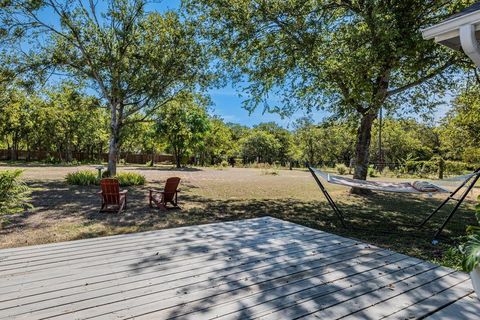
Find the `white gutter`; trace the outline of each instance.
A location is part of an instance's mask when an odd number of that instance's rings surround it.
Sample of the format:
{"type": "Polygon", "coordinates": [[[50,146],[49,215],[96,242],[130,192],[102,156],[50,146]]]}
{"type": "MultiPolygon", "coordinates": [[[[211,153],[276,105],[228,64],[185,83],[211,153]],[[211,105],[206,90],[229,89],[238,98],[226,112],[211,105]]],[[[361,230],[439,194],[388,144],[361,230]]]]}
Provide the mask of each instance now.
{"type": "Polygon", "coordinates": [[[465,25],[479,25],[475,28],[479,31],[480,25],[480,11],[474,11],[474,12],[441,22],[435,25],[421,30],[424,39],[428,40],[439,37],[446,34],[456,31],[457,36],[458,34],[458,30],[460,26],[465,25]]]}
{"type": "Polygon", "coordinates": [[[453,19],[447,20],[431,27],[422,30],[423,38],[427,40],[433,39],[437,42],[457,50],[462,49],[469,58],[474,62],[477,67],[480,67],[480,47],[476,35],[476,31],[480,31],[480,10],[479,10],[458,17],[453,19]],[[458,45],[462,45],[460,49],[458,45]]]}
{"type": "Polygon", "coordinates": [[[462,48],[465,54],[475,63],[477,67],[480,67],[480,49],[475,33],[475,26],[472,24],[468,25],[464,25],[460,27],[460,40],[462,48]]]}

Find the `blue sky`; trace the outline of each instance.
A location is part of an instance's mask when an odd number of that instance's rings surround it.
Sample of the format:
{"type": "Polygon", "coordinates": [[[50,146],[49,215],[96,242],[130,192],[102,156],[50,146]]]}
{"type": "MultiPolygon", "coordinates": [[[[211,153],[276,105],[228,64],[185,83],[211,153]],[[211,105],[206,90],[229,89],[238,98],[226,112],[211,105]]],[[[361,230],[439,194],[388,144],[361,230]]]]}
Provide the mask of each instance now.
{"type": "MultiPolygon", "coordinates": [[[[281,118],[278,114],[272,113],[264,113],[262,108],[258,108],[251,114],[242,107],[242,99],[239,95],[239,93],[230,83],[227,87],[210,90],[209,94],[214,104],[213,109],[214,109],[213,113],[220,116],[227,122],[231,122],[238,123],[249,126],[252,126],[262,122],[267,122],[274,121],[286,128],[290,128],[294,121],[299,118],[307,115],[305,112],[301,111],[296,112],[292,117],[286,118],[281,118]]],[[[319,121],[329,114],[322,111],[317,111],[310,115],[317,121],[319,121]]],[[[274,101],[272,97],[272,104],[274,101]]]]}

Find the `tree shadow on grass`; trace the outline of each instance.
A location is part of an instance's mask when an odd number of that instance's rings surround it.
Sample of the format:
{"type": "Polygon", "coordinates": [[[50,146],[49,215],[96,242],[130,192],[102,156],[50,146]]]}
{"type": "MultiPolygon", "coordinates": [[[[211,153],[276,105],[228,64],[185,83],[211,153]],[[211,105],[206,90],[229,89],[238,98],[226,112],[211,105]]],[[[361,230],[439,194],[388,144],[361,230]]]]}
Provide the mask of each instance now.
{"type": "MultiPolygon", "coordinates": [[[[99,186],[70,186],[60,182],[33,183],[32,204],[36,207],[33,211],[9,218],[9,224],[2,229],[0,233],[20,232],[25,228],[45,228],[48,221],[68,221],[73,218],[78,220],[82,228],[72,232],[72,239],[88,238],[112,234],[144,231],[216,222],[236,220],[266,216],[271,216],[313,228],[357,239],[410,254],[428,258],[434,257],[437,249],[433,248],[430,243],[434,233],[446,217],[452,206],[445,208],[422,229],[417,229],[411,226],[419,223],[442,201],[437,198],[409,197],[386,194],[376,194],[366,197],[343,194],[337,194],[338,204],[345,216],[349,228],[343,228],[326,201],[303,201],[295,199],[214,200],[188,194],[188,189],[194,186],[184,186],[187,192],[180,194],[179,201],[182,209],[163,212],[155,208],[150,208],[148,202],[148,186],[129,188],[127,209],[122,214],[98,212],[101,200],[97,193],[99,186]],[[25,221],[32,215],[39,215],[41,219],[37,225],[25,225],[25,221]],[[100,225],[104,228],[88,228],[89,225],[100,225]]],[[[455,237],[464,235],[466,225],[475,223],[472,203],[466,202],[443,231],[446,243],[455,243],[455,237]]]]}

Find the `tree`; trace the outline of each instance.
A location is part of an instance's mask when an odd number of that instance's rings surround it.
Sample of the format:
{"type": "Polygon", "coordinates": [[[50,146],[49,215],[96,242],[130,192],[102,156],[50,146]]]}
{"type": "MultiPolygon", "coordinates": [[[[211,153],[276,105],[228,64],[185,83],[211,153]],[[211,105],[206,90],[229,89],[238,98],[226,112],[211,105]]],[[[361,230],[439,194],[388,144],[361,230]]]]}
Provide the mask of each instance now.
{"type": "Polygon", "coordinates": [[[480,163],[480,98],[478,94],[479,85],[474,85],[461,92],[459,96],[454,99],[453,106],[443,121],[442,124],[438,130],[442,144],[442,148],[447,157],[456,160],[461,160],[472,163],[480,163]]]}
{"type": "Polygon", "coordinates": [[[341,117],[353,118],[357,123],[357,133],[355,151],[355,179],[366,179],[368,167],[372,125],[381,107],[397,111],[407,106],[408,99],[413,100],[417,108],[431,105],[432,92],[441,92],[448,82],[446,78],[438,77],[457,61],[457,56],[432,42],[422,41],[420,29],[444,18],[464,5],[466,1],[397,0],[393,1],[361,0],[284,1],[246,0],[233,2],[226,0],[191,0],[186,2],[188,11],[198,22],[203,24],[205,33],[211,40],[217,54],[224,62],[224,68],[240,83],[247,81],[249,85],[244,88],[252,97],[245,104],[250,110],[262,105],[268,111],[290,114],[302,107],[311,110],[321,108],[326,109],[341,117]],[[272,105],[267,98],[273,91],[282,98],[277,105],[272,105]]]}
{"type": "Polygon", "coordinates": [[[308,117],[298,119],[295,123],[295,131],[294,135],[296,143],[299,147],[301,151],[303,160],[312,165],[318,164],[320,162],[317,156],[317,150],[320,149],[320,145],[322,142],[317,136],[318,131],[312,119],[308,117]]]}
{"type": "Polygon", "coordinates": [[[73,160],[73,151],[85,151],[90,154],[94,149],[102,146],[107,136],[108,129],[103,120],[108,116],[101,108],[100,102],[94,97],[84,94],[75,88],[75,85],[71,83],[65,83],[53,90],[49,90],[47,105],[44,110],[39,110],[39,113],[44,113],[44,115],[39,117],[49,124],[44,127],[47,132],[43,137],[55,145],[57,150],[61,156],[63,152],[65,161],[70,162],[73,160]]]}
{"type": "Polygon", "coordinates": [[[9,90],[0,115],[0,131],[4,146],[10,150],[10,159],[18,160],[18,150],[27,150],[26,160],[30,160],[30,151],[39,150],[50,152],[58,152],[60,160],[71,161],[73,152],[85,152],[92,155],[97,148],[101,149],[107,140],[107,133],[108,127],[105,122],[106,116],[104,110],[99,107],[99,101],[95,97],[89,96],[74,88],[72,83],[63,83],[57,89],[48,88],[40,94],[25,91],[18,88],[9,90]]]}
{"type": "Polygon", "coordinates": [[[177,168],[180,168],[184,157],[195,149],[202,141],[209,128],[208,116],[206,110],[207,101],[201,95],[185,92],[180,94],[173,100],[164,105],[158,112],[157,125],[159,136],[165,138],[175,158],[177,168]]]}
{"type": "Polygon", "coordinates": [[[347,123],[336,121],[326,120],[316,126],[310,118],[301,118],[296,123],[295,138],[303,156],[303,160],[313,165],[317,164],[333,166],[338,163],[342,163],[349,165],[353,156],[354,146],[354,137],[351,126],[347,123]]]}
{"type": "Polygon", "coordinates": [[[286,165],[287,162],[291,161],[290,156],[290,152],[292,143],[292,139],[291,135],[289,131],[285,129],[280,127],[279,125],[274,122],[270,122],[266,123],[261,123],[254,127],[255,131],[262,131],[267,132],[273,135],[277,141],[279,145],[278,149],[274,155],[272,155],[273,158],[281,163],[281,165],[286,165]]]}
{"type": "Polygon", "coordinates": [[[242,155],[245,163],[252,162],[256,162],[273,164],[279,151],[281,147],[280,143],[273,134],[266,131],[256,129],[251,131],[249,135],[242,139],[242,155]]]}
{"type": "Polygon", "coordinates": [[[165,142],[161,139],[159,139],[156,123],[153,121],[149,122],[138,122],[125,128],[122,135],[123,142],[121,151],[123,152],[144,153],[152,155],[149,164],[153,166],[155,161],[155,156],[159,151],[163,151],[166,147],[165,142]]]}
{"type": "Polygon", "coordinates": [[[32,131],[32,109],[34,106],[23,91],[19,90],[14,90],[5,95],[0,115],[0,131],[3,141],[6,145],[8,150],[10,150],[10,160],[18,160],[18,152],[26,137],[30,135],[32,131]]]}
{"type": "Polygon", "coordinates": [[[213,117],[209,119],[209,130],[205,134],[203,141],[199,148],[200,162],[203,166],[207,163],[211,165],[217,164],[229,157],[235,156],[235,149],[233,141],[233,137],[231,129],[225,124],[221,118],[217,117],[213,117]]]}
{"type": "Polygon", "coordinates": [[[153,113],[186,89],[206,84],[210,79],[206,52],[196,39],[196,27],[185,22],[174,12],[159,13],[145,10],[146,0],[109,0],[105,8],[94,1],[68,0],[59,1],[51,0],[16,0],[2,3],[1,15],[4,34],[21,34],[23,39],[36,40],[26,58],[16,62],[19,67],[29,65],[41,76],[52,72],[86,81],[91,89],[96,90],[103,103],[107,106],[110,114],[109,127],[109,173],[115,176],[118,151],[121,146],[122,129],[134,123],[148,119],[153,113]]]}
{"type": "MultiPolygon", "coordinates": [[[[411,119],[399,119],[387,118],[383,120],[382,131],[382,135],[383,139],[382,146],[385,162],[397,164],[408,157],[420,160],[429,160],[437,150],[436,142],[434,140],[434,129],[424,124],[419,123],[415,120],[411,119]]],[[[371,154],[378,155],[378,144],[371,144],[371,154]]],[[[375,136],[378,134],[378,123],[374,123],[372,134],[375,136]]]]}

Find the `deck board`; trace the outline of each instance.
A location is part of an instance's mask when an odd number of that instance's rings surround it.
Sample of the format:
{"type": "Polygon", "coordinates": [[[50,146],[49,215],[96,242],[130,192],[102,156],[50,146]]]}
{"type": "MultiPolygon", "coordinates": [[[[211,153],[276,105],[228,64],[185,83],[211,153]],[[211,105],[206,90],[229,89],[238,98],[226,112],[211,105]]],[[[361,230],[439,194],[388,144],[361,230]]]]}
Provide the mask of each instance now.
{"type": "Polygon", "coordinates": [[[454,313],[465,313],[465,320],[479,309],[468,275],[364,243],[268,217],[253,219],[51,244],[0,250],[0,319],[241,319],[290,319],[302,317],[312,319],[378,319],[382,318],[397,319],[428,316],[434,319],[446,319],[454,313]]]}

